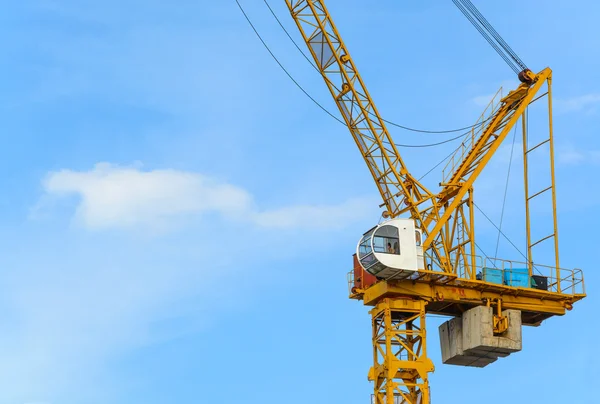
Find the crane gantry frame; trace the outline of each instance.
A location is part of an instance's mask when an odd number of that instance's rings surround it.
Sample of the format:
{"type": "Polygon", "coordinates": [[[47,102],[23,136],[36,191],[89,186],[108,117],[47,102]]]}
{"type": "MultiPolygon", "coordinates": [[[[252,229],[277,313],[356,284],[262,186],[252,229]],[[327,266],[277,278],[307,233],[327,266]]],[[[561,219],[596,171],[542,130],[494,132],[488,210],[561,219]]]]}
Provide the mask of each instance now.
{"type": "Polygon", "coordinates": [[[562,315],[585,296],[583,273],[579,270],[562,269],[559,265],[552,116],[552,72],[548,67],[536,74],[526,69],[520,73],[521,84],[499,100],[491,101],[488,117],[483,116],[451,160],[452,164],[439,192],[431,192],[409,172],[351,57],[325,5],[323,0],[285,0],[288,8],[376,183],[385,207],[384,217],[389,218],[410,215],[425,236],[424,246],[426,266],[415,279],[381,280],[368,286],[351,276],[351,298],[358,299],[371,307],[373,356],[374,362],[369,372],[369,379],[374,381],[374,404],[430,403],[428,375],[435,368],[427,355],[425,317],[428,312],[456,316],[474,306],[489,305],[521,311],[523,325],[537,325],[553,315],[562,315]],[[474,220],[474,183],[508,134],[517,124],[520,118],[522,123],[526,212],[527,262],[520,264],[527,267],[531,276],[534,271],[543,271],[549,280],[548,291],[485,282],[477,278],[477,271],[488,265],[510,268],[520,263],[493,258],[493,263],[476,255],[474,220]],[[546,192],[550,192],[553,212],[553,233],[536,241],[531,241],[530,200],[546,192]],[[529,194],[527,161],[530,153],[544,145],[549,147],[551,185],[538,193],[529,194]],[[544,97],[548,99],[549,137],[537,145],[529,147],[526,119],[528,105],[544,97]],[[547,239],[554,240],[554,263],[545,267],[533,261],[532,248],[547,239]]]}

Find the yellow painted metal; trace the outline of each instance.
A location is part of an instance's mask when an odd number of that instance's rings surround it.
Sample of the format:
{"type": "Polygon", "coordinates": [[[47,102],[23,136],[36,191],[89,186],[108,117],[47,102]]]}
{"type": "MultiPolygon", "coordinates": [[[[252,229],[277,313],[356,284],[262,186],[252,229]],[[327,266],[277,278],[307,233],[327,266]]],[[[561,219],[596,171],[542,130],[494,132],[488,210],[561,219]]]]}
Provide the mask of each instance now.
{"type": "Polygon", "coordinates": [[[529,184],[528,149],[527,118],[527,114],[522,115],[522,138],[523,154],[524,158],[523,162],[524,174],[524,187],[525,203],[526,225],[527,260],[527,266],[530,277],[533,273],[533,262],[531,248],[531,236],[530,219],[529,192],[529,184]]]}
{"type": "Polygon", "coordinates": [[[471,205],[464,209],[475,181],[512,128],[538,93],[542,85],[551,75],[550,69],[545,69],[536,75],[528,71],[530,82],[522,84],[493,106],[488,117],[481,119],[481,132],[478,138],[473,137],[471,144],[457,164],[455,172],[444,183],[441,191],[435,194],[413,177],[403,161],[393,140],[368,91],[364,82],[323,1],[319,0],[285,0],[290,12],[326,84],[370,171],[382,197],[386,217],[395,217],[405,214],[410,215],[426,237],[424,244],[426,265],[433,270],[458,274],[462,277],[472,278],[476,276],[472,269],[475,242],[474,221],[471,205]]]}
{"type": "Polygon", "coordinates": [[[538,74],[531,87],[523,82],[516,90],[510,92],[506,97],[501,100],[502,104],[491,118],[482,134],[449,180],[449,184],[443,188],[438,197],[440,203],[446,203],[451,200],[448,207],[437,221],[433,227],[424,243],[424,249],[432,244],[444,225],[454,213],[465,196],[500,145],[525,111],[527,107],[551,75],[551,70],[547,68],[538,74]]]}
{"type": "Polygon", "coordinates": [[[501,334],[507,331],[509,327],[509,317],[502,315],[502,301],[503,300],[499,299],[496,304],[496,309],[497,309],[496,313],[493,317],[493,330],[494,334],[501,334]]]}
{"type": "Polygon", "coordinates": [[[470,221],[470,232],[469,236],[473,242],[470,243],[471,251],[471,270],[469,278],[472,279],[476,279],[476,254],[474,241],[475,239],[474,208],[473,189],[472,186],[469,190],[469,201],[468,201],[470,221]]]}
{"type": "MultiPolygon", "coordinates": [[[[579,270],[561,269],[559,265],[555,185],[551,89],[552,70],[546,68],[536,74],[528,70],[521,73],[524,82],[505,96],[493,100],[451,161],[451,171],[444,174],[439,192],[431,192],[409,172],[364,83],[362,78],[325,5],[323,0],[285,0],[288,8],[375,182],[383,200],[385,219],[409,215],[424,235],[425,268],[414,279],[399,281],[381,280],[365,290],[359,290],[351,284],[350,296],[372,306],[374,362],[368,377],[375,382],[375,404],[430,403],[427,373],[434,370],[425,350],[425,313],[436,313],[457,316],[470,308],[495,301],[499,307],[521,311],[524,325],[537,325],[553,315],[562,315],[585,296],[583,273],[579,270]],[[527,257],[525,264],[493,258],[493,264],[475,254],[474,183],[520,118],[522,122],[526,205],[527,257]],[[528,154],[537,146],[527,149],[527,107],[544,95],[548,95],[551,183],[554,233],[550,236],[532,243],[530,201],[528,176],[528,154]],[[487,267],[509,270],[523,266],[527,266],[531,276],[535,270],[548,278],[548,291],[488,283],[478,278],[478,272],[487,267]],[[554,238],[555,262],[549,266],[538,265],[532,258],[532,247],[548,238],[554,238]],[[399,359],[392,346],[400,347],[409,359],[399,359]],[[547,94],[539,95],[545,83],[548,88],[547,94]]],[[[496,331],[504,329],[507,325],[500,314],[496,331]]]]}
{"type": "MultiPolygon", "coordinates": [[[[481,281],[466,281],[455,279],[441,283],[428,280],[421,280],[381,281],[366,289],[357,291],[353,298],[362,299],[364,304],[374,306],[382,299],[401,299],[406,298],[421,299],[428,302],[426,309],[428,313],[456,316],[473,307],[484,305],[489,301],[495,301],[502,300],[502,309],[522,310],[523,324],[528,325],[539,325],[543,320],[556,315],[563,316],[567,311],[572,309],[574,303],[585,297],[585,291],[581,290],[576,294],[562,294],[529,288],[514,288],[491,284],[481,281]]],[[[580,286],[584,283],[582,278],[580,286]]]]}
{"type": "Polygon", "coordinates": [[[372,322],[373,364],[369,372],[369,380],[374,381],[374,404],[391,404],[404,403],[411,404],[430,403],[429,396],[428,373],[434,370],[433,362],[427,357],[426,344],[425,301],[409,299],[383,299],[371,310],[372,322]]]}
{"type": "MultiPolygon", "coordinates": [[[[423,224],[439,217],[441,206],[435,203],[435,195],[428,190],[409,172],[398,151],[396,146],[363,81],[350,54],[322,0],[285,0],[290,12],[329,90],[369,169],[381,195],[388,217],[396,217],[406,211],[415,221],[417,226],[428,236],[430,230],[423,224]]],[[[445,235],[442,231],[437,238],[441,241],[430,246],[428,253],[438,268],[442,266],[444,271],[451,272],[451,267],[441,258],[449,255],[446,249],[449,243],[445,242],[445,235]]]]}
{"type": "MultiPolygon", "coordinates": [[[[556,286],[557,291],[561,293],[562,287],[558,273],[560,266],[559,256],[557,208],[556,203],[555,173],[554,162],[554,145],[552,111],[552,77],[550,74],[545,81],[547,89],[545,95],[548,99],[548,129],[547,136],[536,140],[535,145],[530,145],[528,129],[528,115],[526,111],[522,116],[523,148],[524,178],[526,225],[527,257],[527,265],[530,276],[534,275],[537,269],[533,255],[533,250],[535,246],[539,245],[547,240],[553,239],[553,252],[554,266],[556,269],[558,282],[556,286]],[[532,200],[539,198],[547,192],[551,192],[552,226],[552,233],[536,240],[532,240],[532,233],[531,210],[530,205],[532,200]],[[529,159],[533,152],[543,153],[547,152],[548,160],[550,171],[550,185],[536,192],[530,193],[529,159]]],[[[546,224],[543,220],[541,224],[546,224]]]]}
{"type": "MultiPolygon", "coordinates": [[[[549,130],[550,165],[551,173],[552,195],[552,204],[554,231],[555,264],[558,272],[559,264],[559,255],[558,232],[558,221],[557,216],[556,195],[555,181],[554,152],[553,127],[552,104],[552,77],[547,78],[548,92],[548,108],[549,130]]],[[[558,291],[561,292],[561,286],[559,282],[558,287],[558,291]]]]}

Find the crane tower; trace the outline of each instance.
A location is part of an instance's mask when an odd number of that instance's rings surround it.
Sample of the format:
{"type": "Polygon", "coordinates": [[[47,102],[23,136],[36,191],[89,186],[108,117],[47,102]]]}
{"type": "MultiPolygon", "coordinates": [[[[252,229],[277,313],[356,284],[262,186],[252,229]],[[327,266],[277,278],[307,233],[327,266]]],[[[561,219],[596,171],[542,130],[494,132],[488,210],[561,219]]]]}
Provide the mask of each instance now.
{"type": "Polygon", "coordinates": [[[549,67],[535,73],[528,69],[492,28],[469,0],[453,0],[470,21],[489,34],[486,38],[512,66],[522,84],[505,95],[499,92],[469,132],[444,169],[439,189],[429,190],[409,171],[369,93],[352,57],[322,0],[285,0],[290,12],[381,194],[384,221],[366,232],[360,239],[354,257],[354,268],[349,274],[350,298],[359,300],[371,307],[373,360],[368,376],[374,384],[373,402],[377,404],[430,403],[429,373],[435,368],[427,353],[426,314],[432,313],[450,316],[450,320],[440,327],[443,363],[482,367],[521,349],[521,325],[537,326],[552,316],[562,315],[586,295],[582,270],[561,268],[559,264],[552,116],[552,72],[549,67]],[[474,183],[512,129],[520,129],[523,137],[523,148],[527,254],[524,262],[478,256],[475,242],[474,183]],[[535,238],[530,219],[533,200],[549,194],[553,213],[551,233],[535,238]],[[548,130],[540,141],[532,144],[528,133],[527,112],[529,105],[543,99],[547,102],[548,130]],[[532,189],[527,164],[532,155],[543,149],[548,151],[549,184],[541,189],[532,189]],[[540,244],[549,245],[553,251],[551,262],[543,266],[533,259],[540,244]]]}

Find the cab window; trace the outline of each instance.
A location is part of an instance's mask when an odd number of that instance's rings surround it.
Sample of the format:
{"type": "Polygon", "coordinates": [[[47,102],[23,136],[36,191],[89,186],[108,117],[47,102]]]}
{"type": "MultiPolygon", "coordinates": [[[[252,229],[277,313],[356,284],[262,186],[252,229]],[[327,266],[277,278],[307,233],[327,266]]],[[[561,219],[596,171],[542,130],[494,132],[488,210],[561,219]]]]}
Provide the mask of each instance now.
{"type": "Polygon", "coordinates": [[[400,255],[400,251],[399,234],[398,228],[390,225],[385,225],[376,230],[373,237],[373,249],[378,253],[382,253],[400,255]]]}

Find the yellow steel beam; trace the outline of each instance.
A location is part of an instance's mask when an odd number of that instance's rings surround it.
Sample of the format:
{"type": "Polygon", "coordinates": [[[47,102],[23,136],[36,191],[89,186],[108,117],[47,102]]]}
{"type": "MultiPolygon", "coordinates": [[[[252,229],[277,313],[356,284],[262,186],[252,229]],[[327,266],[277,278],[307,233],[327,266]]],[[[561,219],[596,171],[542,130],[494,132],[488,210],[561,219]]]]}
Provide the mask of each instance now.
{"type": "Polygon", "coordinates": [[[474,143],[473,148],[467,155],[467,159],[459,167],[450,180],[449,184],[462,184],[458,187],[454,185],[446,186],[439,194],[439,204],[447,203],[449,199],[446,195],[450,194],[452,201],[435,223],[424,243],[425,250],[430,246],[445,224],[455,212],[458,206],[469,191],[480,174],[508,134],[512,129],[541,88],[551,76],[552,72],[550,68],[546,68],[536,75],[536,79],[531,87],[524,84],[503,99],[504,105],[493,118],[481,135],[480,140],[474,143]],[[500,125],[502,129],[500,133],[495,133],[500,125]],[[512,103],[517,103],[516,109],[512,107],[512,103]],[[507,122],[504,120],[511,114],[507,122]]]}
{"type": "MultiPolygon", "coordinates": [[[[426,237],[429,237],[429,228],[421,224],[428,218],[435,220],[439,217],[438,206],[434,204],[435,196],[409,172],[355,64],[353,59],[335,25],[323,0],[285,0],[288,8],[338,108],[379,190],[389,217],[396,217],[406,208],[426,237]]],[[[437,245],[429,246],[430,256],[441,262],[448,252],[441,250],[447,247],[444,233],[435,236],[443,241],[437,245]]],[[[451,271],[449,265],[442,265],[444,270],[451,271]]]]}
{"type": "Polygon", "coordinates": [[[374,381],[374,404],[411,404],[430,403],[429,394],[428,373],[434,370],[433,362],[427,357],[425,320],[426,312],[425,307],[427,303],[423,300],[401,299],[382,299],[370,313],[372,318],[373,365],[369,372],[369,380],[374,381]]]}
{"type": "Polygon", "coordinates": [[[365,305],[376,305],[382,298],[405,298],[422,299],[432,302],[442,302],[472,305],[482,305],[489,299],[495,300],[502,299],[504,309],[511,309],[541,313],[551,315],[564,315],[566,310],[570,309],[575,302],[583,298],[585,294],[572,295],[560,294],[533,289],[515,288],[476,281],[459,284],[433,284],[423,281],[402,280],[404,281],[381,281],[362,292],[362,298],[365,305]]]}

